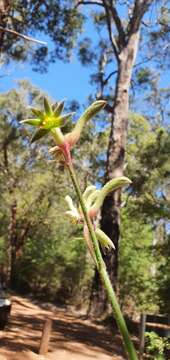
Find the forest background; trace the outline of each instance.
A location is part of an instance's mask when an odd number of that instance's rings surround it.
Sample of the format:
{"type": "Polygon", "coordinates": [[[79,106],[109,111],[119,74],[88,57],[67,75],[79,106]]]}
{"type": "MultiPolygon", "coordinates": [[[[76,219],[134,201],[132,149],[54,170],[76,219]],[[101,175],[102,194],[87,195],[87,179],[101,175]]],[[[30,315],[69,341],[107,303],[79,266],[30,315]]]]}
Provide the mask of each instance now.
{"type": "MultiPolygon", "coordinates": [[[[104,98],[109,102],[106,111],[89,123],[84,132],[79,145],[74,151],[76,168],[82,189],[94,182],[99,187],[105,182],[107,170],[106,165],[108,158],[108,142],[113,115],[115,93],[119,69],[115,57],[120,55],[130,33],[129,27],[134,14],[136,20],[140,22],[140,39],[138,52],[130,81],[128,120],[128,132],[125,159],[123,164],[124,174],[132,180],[132,185],[122,194],[120,232],[122,241],[115,245],[119,260],[112,259],[113,281],[117,291],[122,308],[132,314],[140,311],[168,313],[170,306],[168,295],[170,288],[169,244],[170,240],[170,163],[169,159],[170,147],[170,137],[168,119],[170,112],[169,66],[168,62],[170,50],[169,41],[170,29],[169,25],[170,11],[167,1],[140,1],[131,2],[94,1],[32,1],[0,2],[1,22],[6,31],[0,30],[1,55],[0,116],[1,120],[0,143],[0,269],[2,286],[10,283],[11,287],[23,292],[30,292],[37,296],[62,304],[74,302],[78,305],[83,305],[93,313],[100,314],[105,310],[105,299],[102,294],[96,308],[95,296],[97,292],[102,293],[99,285],[96,289],[96,275],[79,228],[69,223],[65,215],[66,207],[64,198],[68,193],[74,199],[75,195],[62,166],[56,166],[48,152],[49,142],[30,145],[31,129],[26,129],[19,122],[30,114],[29,105],[42,107],[44,94],[52,101],[66,99],[66,109],[76,112],[74,122],[87,105],[95,99],[104,98]],[[10,33],[6,30],[12,29],[18,32],[47,42],[48,46],[24,39],[19,35],[10,33]],[[147,5],[144,11],[135,13],[135,5],[147,5]],[[120,44],[122,25],[125,34],[124,45],[120,44]],[[117,16],[111,19],[111,9],[117,9],[117,16]],[[117,18],[121,19],[122,24],[117,22],[117,18]]],[[[66,130],[71,129],[71,123],[67,123],[66,130]]]]}

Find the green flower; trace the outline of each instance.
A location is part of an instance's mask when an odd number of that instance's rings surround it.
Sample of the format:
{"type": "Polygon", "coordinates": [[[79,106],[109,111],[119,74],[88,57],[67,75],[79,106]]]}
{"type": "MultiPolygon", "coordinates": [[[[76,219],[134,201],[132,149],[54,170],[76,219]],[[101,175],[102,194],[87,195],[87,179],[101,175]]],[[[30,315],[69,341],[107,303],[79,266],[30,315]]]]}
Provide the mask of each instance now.
{"type": "Polygon", "coordinates": [[[85,111],[80,117],[76,123],[75,127],[73,129],[70,133],[66,134],[66,139],[70,146],[71,147],[75,145],[79,139],[82,131],[87,122],[95,116],[105,107],[106,103],[107,102],[103,100],[99,100],[94,102],[85,110],[85,111]]]}
{"type": "Polygon", "coordinates": [[[43,112],[35,108],[31,108],[32,111],[35,117],[30,119],[26,119],[20,122],[22,123],[34,126],[38,128],[32,137],[31,141],[32,143],[38,140],[49,133],[51,133],[54,139],[57,146],[50,149],[50,152],[55,155],[57,159],[66,165],[71,164],[72,162],[71,154],[70,150],[78,141],[80,137],[82,131],[85,124],[101,110],[106,104],[104,100],[96,101],[88,107],[78,120],[72,131],[64,135],[61,130],[73,113],[63,114],[62,113],[64,106],[64,101],[60,102],[53,105],[50,105],[47,99],[44,97],[44,107],[43,112]]]}
{"type": "Polygon", "coordinates": [[[81,116],[78,120],[76,124],[71,132],[65,135],[61,132],[60,128],[66,125],[67,121],[74,113],[62,114],[64,106],[64,101],[51,105],[49,104],[48,100],[44,97],[44,109],[45,110],[41,111],[35,108],[31,108],[32,112],[35,117],[21,121],[21,123],[31,125],[39,128],[34,134],[31,140],[32,143],[38,140],[42,137],[51,132],[56,141],[58,146],[64,145],[70,148],[75,144],[76,144],[80,137],[82,130],[86,123],[100,111],[103,109],[106,104],[104,100],[96,101],[89,106],[81,116]]]}
{"type": "MultiPolygon", "coordinates": [[[[97,216],[106,196],[111,192],[117,189],[130,184],[132,182],[126,177],[123,176],[118,178],[113,179],[106,183],[103,188],[99,189],[92,185],[87,187],[83,194],[83,199],[89,216],[93,223],[97,216]]],[[[89,235],[84,218],[80,205],[79,206],[75,206],[70,196],[66,195],[65,199],[70,209],[65,213],[71,218],[71,222],[76,224],[80,223],[84,223],[84,236],[86,240],[88,246],[91,252],[92,252],[90,245],[89,235]]],[[[114,245],[110,238],[100,229],[94,225],[94,229],[96,236],[102,247],[110,248],[114,248],[114,245]]]]}
{"type": "MultiPolygon", "coordinates": [[[[34,134],[31,140],[32,143],[38,140],[50,132],[52,132],[54,136],[54,129],[59,128],[65,126],[68,120],[72,115],[74,113],[63,114],[62,116],[62,112],[64,107],[64,103],[63,101],[55,104],[51,106],[46,98],[44,98],[44,109],[45,110],[41,111],[40,110],[35,108],[31,108],[33,114],[34,114],[35,118],[27,119],[21,121],[21,123],[31,125],[37,127],[38,127],[38,129],[34,134]]],[[[59,133],[61,139],[59,140],[63,139],[62,134],[59,133]]]]}

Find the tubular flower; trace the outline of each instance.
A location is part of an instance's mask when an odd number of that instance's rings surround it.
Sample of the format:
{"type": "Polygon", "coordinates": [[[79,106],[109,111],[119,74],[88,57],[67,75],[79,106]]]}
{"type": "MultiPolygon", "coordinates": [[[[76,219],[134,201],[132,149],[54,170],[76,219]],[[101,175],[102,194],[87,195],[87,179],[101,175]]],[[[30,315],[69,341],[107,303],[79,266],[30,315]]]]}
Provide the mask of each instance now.
{"type": "Polygon", "coordinates": [[[56,103],[51,106],[48,101],[45,97],[44,99],[44,107],[43,112],[35,108],[31,108],[32,112],[35,117],[21,121],[20,123],[34,126],[38,128],[32,137],[31,141],[32,143],[38,140],[49,133],[51,133],[55,141],[57,146],[50,149],[50,152],[57,156],[55,157],[65,163],[71,163],[71,156],[70,151],[73,146],[77,143],[80,137],[82,130],[86,123],[100,111],[106,106],[106,102],[102,100],[96,101],[90,105],[80,117],[76,123],[72,131],[64,135],[60,128],[64,127],[68,120],[74,113],[62,114],[64,106],[64,101],[56,103]]]}
{"type": "MultiPolygon", "coordinates": [[[[110,238],[100,229],[93,224],[103,203],[106,196],[111,192],[117,189],[130,184],[132,182],[126,177],[121,177],[119,178],[113,179],[104,185],[104,187],[99,190],[95,186],[91,185],[87,187],[83,194],[83,198],[89,217],[91,218],[96,236],[102,247],[108,248],[114,248],[114,245],[110,238]]],[[[90,243],[88,230],[82,213],[80,205],[79,206],[75,206],[70,196],[66,195],[65,199],[69,207],[69,210],[65,212],[71,219],[72,222],[76,224],[80,223],[84,224],[84,236],[90,251],[92,254],[92,249],[90,243]]]]}
{"type": "Polygon", "coordinates": [[[105,107],[106,103],[107,102],[103,100],[99,100],[94,102],[85,110],[85,111],[80,117],[76,123],[76,124],[72,131],[65,136],[68,143],[69,143],[70,147],[74,146],[78,141],[81,135],[83,128],[87,122],[95,116],[105,107]]]}

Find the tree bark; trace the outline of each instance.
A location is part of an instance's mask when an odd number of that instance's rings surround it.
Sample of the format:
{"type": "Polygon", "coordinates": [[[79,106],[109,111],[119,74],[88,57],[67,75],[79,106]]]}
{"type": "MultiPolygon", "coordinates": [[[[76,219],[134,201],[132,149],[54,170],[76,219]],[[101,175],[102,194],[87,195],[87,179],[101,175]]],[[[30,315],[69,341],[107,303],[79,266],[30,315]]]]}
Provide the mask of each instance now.
{"type": "MultiPolygon", "coordinates": [[[[113,178],[118,177],[123,175],[125,154],[127,132],[128,126],[129,98],[129,90],[133,67],[135,61],[139,39],[139,31],[135,31],[129,38],[127,45],[122,50],[119,56],[118,73],[115,91],[115,95],[112,115],[111,128],[107,156],[105,182],[113,178]]],[[[121,190],[117,190],[109,195],[104,202],[101,213],[101,228],[111,239],[115,246],[115,251],[111,250],[104,254],[103,255],[110,277],[112,283],[116,291],[118,287],[118,259],[120,235],[120,218],[121,196],[121,190]]],[[[96,272],[95,276],[95,280],[93,288],[93,299],[92,314],[99,316],[106,310],[106,297],[104,291],[99,283],[100,280],[96,272]]]]}

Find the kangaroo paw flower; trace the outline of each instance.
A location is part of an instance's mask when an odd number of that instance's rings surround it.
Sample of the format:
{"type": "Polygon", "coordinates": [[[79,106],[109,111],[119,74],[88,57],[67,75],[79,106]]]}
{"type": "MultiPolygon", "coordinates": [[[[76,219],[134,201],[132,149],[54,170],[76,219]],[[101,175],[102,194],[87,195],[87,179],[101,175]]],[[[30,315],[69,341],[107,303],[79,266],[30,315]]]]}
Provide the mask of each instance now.
{"type": "Polygon", "coordinates": [[[94,204],[91,208],[90,211],[90,215],[91,217],[96,216],[103,203],[106,196],[111,192],[116,190],[117,189],[130,184],[132,182],[127,177],[121,176],[123,177],[120,177],[113,179],[106,183],[102,189],[100,189],[99,195],[98,195],[94,204]]]}
{"type": "Polygon", "coordinates": [[[71,147],[75,145],[79,139],[81,135],[82,130],[86,123],[104,108],[106,104],[106,101],[102,100],[98,100],[100,101],[96,101],[89,106],[81,116],[77,122],[74,128],[71,132],[66,135],[66,138],[71,147]]]}
{"type": "Polygon", "coordinates": [[[97,228],[96,227],[95,232],[96,236],[102,247],[109,249],[111,249],[109,248],[115,249],[115,247],[112,241],[111,240],[101,229],[97,228]]]}
{"type": "Polygon", "coordinates": [[[50,104],[47,99],[48,98],[44,98],[44,107],[43,111],[40,110],[35,108],[31,108],[32,113],[36,116],[36,118],[26,119],[21,121],[22,124],[25,124],[34,126],[38,128],[34,135],[32,137],[31,141],[32,143],[38,140],[42,137],[46,135],[50,132],[54,135],[53,136],[58,144],[64,143],[65,139],[63,134],[61,132],[60,128],[61,128],[66,125],[66,124],[68,120],[73,114],[74,113],[62,114],[62,111],[64,106],[64,102],[61,102],[54,105],[56,106],[50,105],[50,104]]]}

